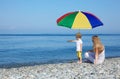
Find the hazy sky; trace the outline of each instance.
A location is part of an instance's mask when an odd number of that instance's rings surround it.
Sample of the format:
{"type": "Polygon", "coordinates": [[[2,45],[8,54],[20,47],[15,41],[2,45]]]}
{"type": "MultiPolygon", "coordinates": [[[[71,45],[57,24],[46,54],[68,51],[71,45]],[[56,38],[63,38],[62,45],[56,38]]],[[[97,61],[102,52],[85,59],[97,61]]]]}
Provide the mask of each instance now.
{"type": "Polygon", "coordinates": [[[0,34],[12,33],[13,34],[21,34],[25,33],[29,34],[35,34],[35,33],[39,34],[43,33],[58,34],[70,34],[78,32],[76,31],[78,30],[73,30],[66,28],[57,26],[56,21],[56,19],[60,17],[62,15],[68,12],[80,10],[81,11],[85,11],[90,12],[94,14],[101,19],[101,20],[104,24],[104,26],[96,28],[92,30],[81,30],[82,33],[119,33],[120,35],[120,0],[0,0],[0,34]]]}

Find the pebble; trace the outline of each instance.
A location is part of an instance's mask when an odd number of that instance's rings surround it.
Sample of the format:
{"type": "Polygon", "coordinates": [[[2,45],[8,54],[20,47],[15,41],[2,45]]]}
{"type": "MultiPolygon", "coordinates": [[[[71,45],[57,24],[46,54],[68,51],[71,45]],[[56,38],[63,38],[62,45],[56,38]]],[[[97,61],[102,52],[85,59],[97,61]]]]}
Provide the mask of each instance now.
{"type": "Polygon", "coordinates": [[[120,79],[120,58],[109,58],[111,59],[106,59],[104,63],[99,65],[95,65],[90,63],[84,63],[84,62],[81,64],[76,63],[78,62],[67,63],[53,64],[49,64],[33,66],[24,67],[16,68],[11,68],[7,69],[3,68],[0,69],[0,79],[120,79]]]}

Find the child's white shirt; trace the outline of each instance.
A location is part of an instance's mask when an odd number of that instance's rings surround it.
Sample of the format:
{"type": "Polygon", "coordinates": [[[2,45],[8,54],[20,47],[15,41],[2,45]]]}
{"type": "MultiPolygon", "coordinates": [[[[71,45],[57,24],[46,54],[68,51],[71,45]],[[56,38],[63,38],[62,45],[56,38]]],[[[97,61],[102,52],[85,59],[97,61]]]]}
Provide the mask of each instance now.
{"type": "Polygon", "coordinates": [[[76,42],[76,51],[83,51],[79,48],[82,48],[80,46],[82,45],[79,45],[83,43],[81,39],[77,39],[79,40],[75,40],[72,42],[76,42]]]}

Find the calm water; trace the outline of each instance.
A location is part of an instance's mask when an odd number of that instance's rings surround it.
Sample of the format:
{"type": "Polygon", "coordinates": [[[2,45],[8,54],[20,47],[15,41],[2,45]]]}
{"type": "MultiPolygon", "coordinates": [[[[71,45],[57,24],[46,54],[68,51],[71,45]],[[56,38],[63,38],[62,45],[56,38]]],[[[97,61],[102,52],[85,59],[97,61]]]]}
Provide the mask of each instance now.
{"type": "MultiPolygon", "coordinates": [[[[8,36],[1,35],[0,38],[0,64],[20,63],[30,63],[34,62],[41,63],[45,63],[49,62],[58,61],[72,60],[77,59],[75,49],[75,43],[69,43],[65,41],[72,39],[74,39],[76,38],[72,35],[27,35],[21,36],[23,35],[18,36],[16,35],[12,36],[6,35],[8,36]]],[[[106,50],[106,57],[120,56],[120,35],[99,35],[102,41],[105,46],[106,50]]],[[[84,43],[83,44],[83,59],[84,57],[84,52],[92,48],[91,35],[83,35],[82,39],[84,43]]]]}

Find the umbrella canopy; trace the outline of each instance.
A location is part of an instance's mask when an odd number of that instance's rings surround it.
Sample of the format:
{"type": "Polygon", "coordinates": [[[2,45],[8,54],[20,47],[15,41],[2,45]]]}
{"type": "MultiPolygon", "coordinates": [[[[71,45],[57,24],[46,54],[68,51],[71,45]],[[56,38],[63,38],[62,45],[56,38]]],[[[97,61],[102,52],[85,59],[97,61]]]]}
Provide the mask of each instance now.
{"type": "Polygon", "coordinates": [[[58,17],[57,22],[58,26],[62,26],[67,27],[73,29],[91,29],[96,27],[99,26],[103,25],[103,23],[94,15],[92,13],[84,12],[80,11],[82,12],[79,11],[75,11],[77,12],[70,12],[66,14],[65,14],[59,18],[58,17]]]}

